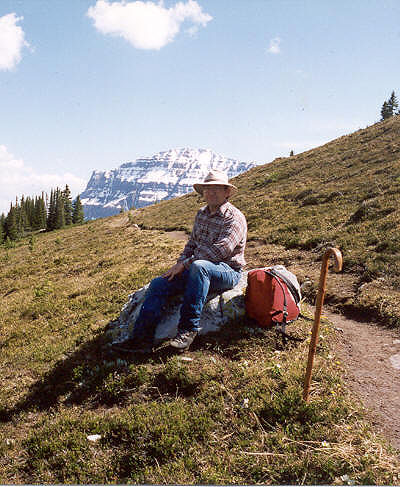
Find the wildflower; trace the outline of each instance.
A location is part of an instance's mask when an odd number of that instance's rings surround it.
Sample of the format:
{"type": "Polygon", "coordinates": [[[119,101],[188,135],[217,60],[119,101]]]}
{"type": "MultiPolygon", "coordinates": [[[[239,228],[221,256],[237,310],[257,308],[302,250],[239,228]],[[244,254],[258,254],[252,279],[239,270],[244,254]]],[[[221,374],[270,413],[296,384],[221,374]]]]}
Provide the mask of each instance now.
{"type": "Polygon", "coordinates": [[[329,442],[328,442],[324,440],[324,441],[321,442],[322,447],[328,447],[330,446],[329,442]]]}
{"type": "Polygon", "coordinates": [[[101,435],[97,434],[92,434],[94,435],[89,435],[88,434],[87,439],[92,442],[96,442],[101,439],[101,435]]]}
{"type": "Polygon", "coordinates": [[[184,356],[182,357],[180,357],[179,360],[182,361],[189,362],[193,361],[193,358],[184,356]]]}
{"type": "Polygon", "coordinates": [[[248,398],[244,398],[242,402],[242,408],[248,408],[249,406],[249,400],[248,398]]]}
{"type": "Polygon", "coordinates": [[[354,485],[355,483],[356,482],[352,479],[346,474],[347,475],[342,475],[340,478],[342,481],[347,483],[347,485],[354,485]]]}

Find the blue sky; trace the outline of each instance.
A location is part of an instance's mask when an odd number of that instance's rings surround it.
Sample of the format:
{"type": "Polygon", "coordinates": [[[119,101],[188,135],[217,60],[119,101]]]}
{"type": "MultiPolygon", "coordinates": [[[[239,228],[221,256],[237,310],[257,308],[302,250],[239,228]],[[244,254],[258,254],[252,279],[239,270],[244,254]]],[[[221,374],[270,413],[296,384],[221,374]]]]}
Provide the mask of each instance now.
{"type": "Polygon", "coordinates": [[[112,169],[127,161],[176,147],[209,148],[223,155],[246,161],[268,162],[293,150],[298,153],[379,121],[381,106],[393,90],[400,90],[400,2],[396,0],[274,0],[167,0],[163,2],[87,0],[0,0],[0,212],[8,210],[9,202],[19,194],[32,195],[68,182],[74,195],[83,190],[93,169],[112,169]]]}

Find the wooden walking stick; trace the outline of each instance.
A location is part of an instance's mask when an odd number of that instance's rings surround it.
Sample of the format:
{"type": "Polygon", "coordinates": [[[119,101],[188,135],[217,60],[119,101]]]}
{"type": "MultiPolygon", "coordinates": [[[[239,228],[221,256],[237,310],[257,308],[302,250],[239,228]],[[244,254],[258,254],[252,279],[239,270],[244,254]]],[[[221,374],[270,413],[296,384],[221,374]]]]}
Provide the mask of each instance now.
{"type": "Polygon", "coordinates": [[[320,276],[318,293],[316,303],[316,308],[312,333],[309,349],[307,368],[304,384],[303,397],[304,401],[308,402],[310,389],[312,370],[318,339],[320,322],[326,287],[329,259],[332,254],[335,259],[335,265],[334,269],[336,273],[342,270],[342,261],[343,261],[341,252],[336,248],[328,248],[324,253],[320,276]]]}

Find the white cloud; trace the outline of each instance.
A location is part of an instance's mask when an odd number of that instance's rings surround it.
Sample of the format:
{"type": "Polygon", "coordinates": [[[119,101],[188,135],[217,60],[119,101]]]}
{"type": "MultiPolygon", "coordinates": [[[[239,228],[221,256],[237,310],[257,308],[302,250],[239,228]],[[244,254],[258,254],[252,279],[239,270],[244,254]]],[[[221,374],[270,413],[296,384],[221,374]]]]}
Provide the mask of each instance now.
{"type": "Polygon", "coordinates": [[[281,51],[280,47],[281,41],[282,40],[278,37],[277,37],[270,40],[269,48],[266,51],[272,54],[279,54],[281,51]]]}
{"type": "Polygon", "coordinates": [[[194,25],[187,30],[192,36],[200,26],[205,27],[212,18],[209,14],[203,12],[199,4],[194,0],[189,0],[185,3],[179,2],[170,8],[165,8],[162,1],[155,3],[151,1],[139,1],[127,2],[123,0],[111,3],[107,0],[98,0],[95,5],[88,9],[87,14],[94,22],[96,29],[102,33],[122,37],[138,49],[151,49],[158,50],[174,40],[175,36],[179,33],[182,22],[189,21],[194,25]]]}
{"type": "Polygon", "coordinates": [[[42,190],[49,193],[52,188],[60,187],[64,188],[66,183],[70,188],[73,197],[85,189],[86,181],[68,172],[61,174],[51,173],[40,173],[25,164],[23,160],[17,158],[9,152],[6,146],[0,145],[0,213],[8,213],[11,202],[15,201],[16,196],[21,197],[22,195],[29,196],[41,195],[42,190]]]}
{"type": "Polygon", "coordinates": [[[20,62],[22,55],[22,48],[30,46],[25,40],[25,34],[22,28],[16,24],[24,17],[17,17],[15,13],[11,13],[0,18],[0,70],[11,70],[20,62]]]}

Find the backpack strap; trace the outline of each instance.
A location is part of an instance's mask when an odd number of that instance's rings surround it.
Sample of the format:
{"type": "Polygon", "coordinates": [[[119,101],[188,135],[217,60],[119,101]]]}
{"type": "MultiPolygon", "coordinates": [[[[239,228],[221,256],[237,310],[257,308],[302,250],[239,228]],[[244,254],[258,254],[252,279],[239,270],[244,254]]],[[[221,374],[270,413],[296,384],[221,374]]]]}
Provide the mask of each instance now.
{"type": "MultiPolygon", "coordinates": [[[[289,290],[292,294],[296,302],[297,305],[299,300],[300,301],[298,293],[296,289],[290,281],[285,278],[278,272],[264,269],[264,272],[270,275],[275,278],[281,288],[283,295],[284,301],[283,312],[283,319],[282,323],[274,322],[276,326],[276,333],[281,335],[283,340],[283,344],[286,345],[288,339],[294,341],[298,342],[302,342],[305,340],[300,338],[292,336],[286,333],[287,317],[288,314],[287,309],[287,302],[285,292],[282,283],[280,282],[280,278],[286,284],[289,290]],[[296,301],[296,296],[299,299],[296,301]]],[[[272,317],[282,312],[278,310],[270,316],[272,317]]]]}
{"type": "Polygon", "coordinates": [[[298,291],[291,281],[278,271],[274,269],[271,269],[267,272],[270,274],[281,279],[286,285],[291,293],[297,305],[300,301],[300,297],[298,291]]]}
{"type": "MultiPolygon", "coordinates": [[[[280,281],[280,276],[275,275],[271,270],[264,270],[265,273],[275,278],[276,282],[278,283],[281,288],[284,300],[282,314],[283,312],[283,320],[281,325],[281,330],[285,335],[285,330],[287,322],[287,314],[288,316],[287,308],[287,304],[286,295],[282,284],[280,281]]],[[[272,316],[273,316],[280,313],[282,311],[277,310],[272,316]]],[[[277,326],[278,328],[278,323],[277,326]]]]}

